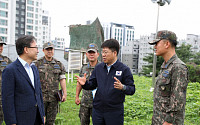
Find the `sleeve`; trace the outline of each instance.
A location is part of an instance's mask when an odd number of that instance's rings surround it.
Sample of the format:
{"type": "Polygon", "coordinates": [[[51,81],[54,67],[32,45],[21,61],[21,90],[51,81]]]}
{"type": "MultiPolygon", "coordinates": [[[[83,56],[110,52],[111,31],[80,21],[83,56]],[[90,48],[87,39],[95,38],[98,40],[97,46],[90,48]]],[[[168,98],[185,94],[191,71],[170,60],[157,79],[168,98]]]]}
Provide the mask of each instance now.
{"type": "Polygon", "coordinates": [[[133,76],[129,68],[127,67],[124,71],[122,80],[122,84],[126,86],[126,88],[127,89],[123,90],[124,94],[129,95],[133,95],[135,92],[135,87],[134,83],[133,76]]]}
{"type": "Polygon", "coordinates": [[[61,70],[60,77],[60,81],[62,79],[66,79],[66,75],[65,77],[66,71],[64,66],[61,62],[60,64],[61,70]]]}
{"type": "Polygon", "coordinates": [[[89,90],[93,90],[97,88],[97,84],[96,75],[96,68],[95,68],[92,73],[92,74],[89,79],[89,82],[87,79],[85,85],[82,86],[83,89],[89,90]]]}
{"type": "Polygon", "coordinates": [[[14,92],[15,94],[15,81],[13,73],[13,70],[8,68],[6,68],[3,70],[2,77],[2,102],[4,115],[4,119],[6,124],[15,124],[17,123],[15,109],[14,92]]]}
{"type": "Polygon", "coordinates": [[[175,66],[173,70],[172,68],[172,77],[171,81],[172,83],[170,99],[170,103],[169,108],[165,111],[167,112],[167,116],[165,117],[165,121],[167,121],[169,123],[174,123],[175,118],[177,115],[177,113],[181,113],[179,112],[185,109],[185,107],[184,109],[186,102],[186,91],[189,80],[188,82],[188,71],[186,66],[185,65],[181,65],[179,66],[175,66]]]}

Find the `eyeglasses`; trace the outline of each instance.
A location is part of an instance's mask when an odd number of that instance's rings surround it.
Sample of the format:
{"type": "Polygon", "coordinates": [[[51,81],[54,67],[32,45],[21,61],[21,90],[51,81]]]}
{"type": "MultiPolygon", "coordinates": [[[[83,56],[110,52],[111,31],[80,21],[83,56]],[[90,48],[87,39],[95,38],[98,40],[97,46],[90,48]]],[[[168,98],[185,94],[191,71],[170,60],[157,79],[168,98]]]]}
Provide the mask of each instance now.
{"type": "Polygon", "coordinates": [[[30,48],[36,48],[38,51],[38,47],[27,47],[30,48]]]}
{"type": "Polygon", "coordinates": [[[112,53],[107,51],[102,51],[101,54],[103,54],[107,55],[108,53],[112,53]]]}

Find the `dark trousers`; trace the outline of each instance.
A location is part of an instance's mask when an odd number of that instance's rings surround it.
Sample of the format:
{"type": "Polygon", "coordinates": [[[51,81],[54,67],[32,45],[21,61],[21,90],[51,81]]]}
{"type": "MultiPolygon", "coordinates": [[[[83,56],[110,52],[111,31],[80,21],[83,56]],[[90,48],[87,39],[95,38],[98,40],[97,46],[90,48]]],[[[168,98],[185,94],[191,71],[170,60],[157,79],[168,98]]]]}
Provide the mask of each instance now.
{"type": "Polygon", "coordinates": [[[124,110],[123,108],[119,110],[115,111],[102,112],[98,110],[95,110],[93,107],[92,117],[93,125],[123,125],[124,119],[124,110]]]}
{"type": "Polygon", "coordinates": [[[43,124],[42,121],[39,111],[38,107],[37,110],[36,117],[34,125],[39,125],[43,124]]]}

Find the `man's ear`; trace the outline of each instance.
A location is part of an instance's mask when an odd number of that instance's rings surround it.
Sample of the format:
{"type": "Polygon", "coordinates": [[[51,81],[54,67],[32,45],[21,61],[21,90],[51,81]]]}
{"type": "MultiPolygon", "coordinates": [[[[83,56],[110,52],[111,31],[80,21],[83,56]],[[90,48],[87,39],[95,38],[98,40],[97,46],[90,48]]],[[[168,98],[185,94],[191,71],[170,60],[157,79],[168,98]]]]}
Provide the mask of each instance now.
{"type": "Polygon", "coordinates": [[[165,48],[167,48],[171,47],[171,44],[169,40],[168,39],[165,43],[165,48]]]}
{"type": "Polygon", "coordinates": [[[28,47],[24,47],[24,53],[28,53],[28,47]]]}

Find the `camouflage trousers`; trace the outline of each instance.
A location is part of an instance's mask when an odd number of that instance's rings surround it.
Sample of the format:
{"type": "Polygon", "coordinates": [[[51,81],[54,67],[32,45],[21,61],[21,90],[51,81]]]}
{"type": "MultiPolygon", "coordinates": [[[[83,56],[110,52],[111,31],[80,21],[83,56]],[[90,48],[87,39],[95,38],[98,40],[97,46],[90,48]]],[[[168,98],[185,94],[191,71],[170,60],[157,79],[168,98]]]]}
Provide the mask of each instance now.
{"type": "Polygon", "coordinates": [[[89,125],[90,123],[90,116],[92,116],[92,108],[90,107],[86,107],[81,105],[80,108],[79,112],[79,116],[81,124],[82,125],[89,125]]]}
{"type": "MultiPolygon", "coordinates": [[[[3,108],[2,108],[2,103],[0,102],[0,125],[3,123],[3,108]]],[[[0,100],[1,101],[1,100],[0,100]]]]}
{"type": "Polygon", "coordinates": [[[46,122],[45,125],[54,125],[56,117],[58,110],[58,102],[57,101],[53,101],[51,102],[44,102],[44,106],[46,118],[46,122]]]}

